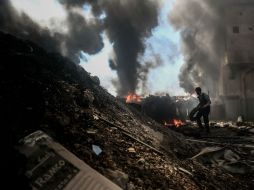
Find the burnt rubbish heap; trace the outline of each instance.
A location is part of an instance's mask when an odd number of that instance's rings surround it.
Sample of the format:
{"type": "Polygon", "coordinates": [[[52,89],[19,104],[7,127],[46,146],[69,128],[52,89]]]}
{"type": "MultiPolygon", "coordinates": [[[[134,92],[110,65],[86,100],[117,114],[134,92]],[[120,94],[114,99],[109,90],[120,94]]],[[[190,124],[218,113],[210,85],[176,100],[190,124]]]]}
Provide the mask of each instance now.
{"type": "Polygon", "coordinates": [[[156,96],[150,95],[142,100],[142,112],[152,118],[156,121],[160,123],[164,123],[164,122],[174,118],[176,117],[176,106],[174,102],[169,95],[161,96],[156,96]]]}

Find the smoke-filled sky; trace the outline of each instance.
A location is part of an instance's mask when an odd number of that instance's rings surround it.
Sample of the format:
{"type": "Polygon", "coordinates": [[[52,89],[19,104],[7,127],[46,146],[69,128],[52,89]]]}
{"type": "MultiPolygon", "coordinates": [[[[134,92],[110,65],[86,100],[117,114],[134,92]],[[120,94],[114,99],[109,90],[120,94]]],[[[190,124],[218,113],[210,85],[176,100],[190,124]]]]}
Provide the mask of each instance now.
{"type": "Polygon", "coordinates": [[[29,39],[40,45],[50,51],[58,51],[63,55],[82,65],[92,75],[97,75],[101,79],[101,83],[111,94],[123,96],[130,92],[135,92],[142,94],[168,93],[173,95],[178,94],[182,94],[185,92],[179,87],[178,76],[179,70],[183,61],[181,56],[179,44],[179,34],[173,30],[168,21],[168,15],[172,4],[172,0],[103,0],[99,1],[93,0],[77,0],[73,1],[67,0],[3,0],[0,5],[1,10],[0,29],[9,32],[22,38],[29,39]]]}
{"type": "MultiPolygon", "coordinates": [[[[175,32],[168,21],[168,15],[172,5],[172,1],[167,0],[162,2],[158,16],[158,24],[152,31],[151,36],[145,39],[145,43],[146,49],[143,56],[139,58],[139,60],[143,66],[139,80],[137,91],[138,94],[159,94],[168,93],[172,95],[180,95],[184,94],[183,89],[179,87],[179,83],[178,76],[181,66],[183,62],[180,50],[180,36],[178,32],[175,32]]],[[[117,72],[111,70],[108,66],[108,60],[114,57],[113,48],[113,43],[110,42],[106,35],[103,35],[104,43],[105,45],[101,52],[94,56],[90,56],[87,54],[83,54],[84,56],[81,62],[85,69],[98,76],[102,79],[102,83],[112,94],[117,94],[117,90],[114,86],[120,85],[117,81],[117,72]],[[115,82],[113,86],[112,81],[115,82]],[[99,70],[96,68],[100,68],[99,70]]]]}
{"type": "MultiPolygon", "coordinates": [[[[225,0],[221,1],[207,0],[1,0],[0,5],[0,29],[14,34],[22,38],[29,39],[41,45],[49,51],[57,51],[83,66],[92,75],[97,75],[101,79],[101,83],[111,94],[123,96],[130,92],[136,92],[143,95],[161,93],[168,93],[172,95],[181,95],[187,92],[192,92],[194,87],[198,85],[216,93],[218,82],[220,65],[224,57],[224,31],[223,10],[239,1],[236,0],[225,0]]],[[[249,3],[252,0],[241,0],[249,3]]]]}

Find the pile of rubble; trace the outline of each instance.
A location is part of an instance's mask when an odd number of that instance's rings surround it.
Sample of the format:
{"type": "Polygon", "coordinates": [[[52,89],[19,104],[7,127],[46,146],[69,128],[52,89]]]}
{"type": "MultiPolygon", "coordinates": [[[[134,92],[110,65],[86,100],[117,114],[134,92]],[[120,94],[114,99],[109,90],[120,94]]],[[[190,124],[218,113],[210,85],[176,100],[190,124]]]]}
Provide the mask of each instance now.
{"type": "Polygon", "coordinates": [[[197,154],[208,144],[193,141],[197,138],[192,136],[187,137],[179,133],[162,126],[135,109],[116,99],[100,86],[98,78],[90,76],[85,70],[66,59],[56,54],[49,54],[37,46],[27,41],[22,41],[11,36],[0,32],[1,60],[7,60],[2,62],[0,67],[1,89],[0,94],[2,130],[1,144],[6,152],[2,167],[6,174],[5,177],[16,182],[8,184],[10,188],[17,185],[26,188],[25,177],[22,172],[26,161],[18,154],[14,148],[20,138],[37,130],[42,130],[51,136],[85,162],[118,185],[123,189],[133,190],[144,189],[149,190],[162,189],[250,189],[254,186],[253,171],[248,171],[241,174],[235,174],[213,164],[207,164],[202,161],[206,152],[219,152],[219,158],[222,151],[226,152],[226,157],[241,160],[237,157],[226,148],[210,149],[204,153],[197,154]]]}
{"type": "Polygon", "coordinates": [[[221,122],[211,122],[210,124],[211,132],[208,134],[203,132],[199,130],[196,124],[190,123],[185,125],[180,128],[172,128],[173,130],[181,133],[185,135],[187,141],[196,146],[198,142],[198,148],[202,150],[200,152],[192,158],[196,159],[202,163],[207,164],[213,167],[220,167],[227,171],[231,173],[238,174],[245,174],[250,177],[253,177],[254,167],[253,155],[254,155],[254,122],[221,122]]]}

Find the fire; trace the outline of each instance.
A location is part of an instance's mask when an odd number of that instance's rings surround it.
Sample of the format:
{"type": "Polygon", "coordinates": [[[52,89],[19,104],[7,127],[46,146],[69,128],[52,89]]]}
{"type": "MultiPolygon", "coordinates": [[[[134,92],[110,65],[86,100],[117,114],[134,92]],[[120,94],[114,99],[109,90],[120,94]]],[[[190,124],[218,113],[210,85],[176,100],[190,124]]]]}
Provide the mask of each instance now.
{"type": "Polygon", "coordinates": [[[126,97],[126,103],[140,103],[141,101],[141,97],[133,93],[129,93],[126,97]]]}
{"type": "Polygon", "coordinates": [[[173,122],[176,127],[180,127],[181,126],[185,124],[180,120],[174,119],[173,119],[173,122]]]}
{"type": "Polygon", "coordinates": [[[177,128],[182,126],[183,124],[184,126],[184,122],[178,119],[174,119],[170,120],[170,122],[164,122],[164,125],[167,126],[173,126],[177,127],[177,128]]]}

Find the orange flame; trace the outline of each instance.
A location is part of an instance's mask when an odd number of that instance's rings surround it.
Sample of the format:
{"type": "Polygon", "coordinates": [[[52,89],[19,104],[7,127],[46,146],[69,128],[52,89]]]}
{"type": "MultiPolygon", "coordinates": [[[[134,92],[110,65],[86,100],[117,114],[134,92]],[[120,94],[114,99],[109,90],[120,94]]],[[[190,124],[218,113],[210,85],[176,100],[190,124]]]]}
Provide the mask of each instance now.
{"type": "Polygon", "coordinates": [[[126,103],[140,103],[141,101],[141,97],[133,93],[129,93],[126,97],[126,103]]]}
{"type": "Polygon", "coordinates": [[[177,119],[173,119],[169,122],[164,122],[164,125],[167,126],[173,126],[177,127],[177,128],[182,126],[183,124],[184,126],[184,122],[180,121],[182,120],[177,119]]]}
{"type": "Polygon", "coordinates": [[[174,119],[173,119],[173,122],[176,127],[180,127],[181,126],[185,124],[180,120],[174,119]]]}

